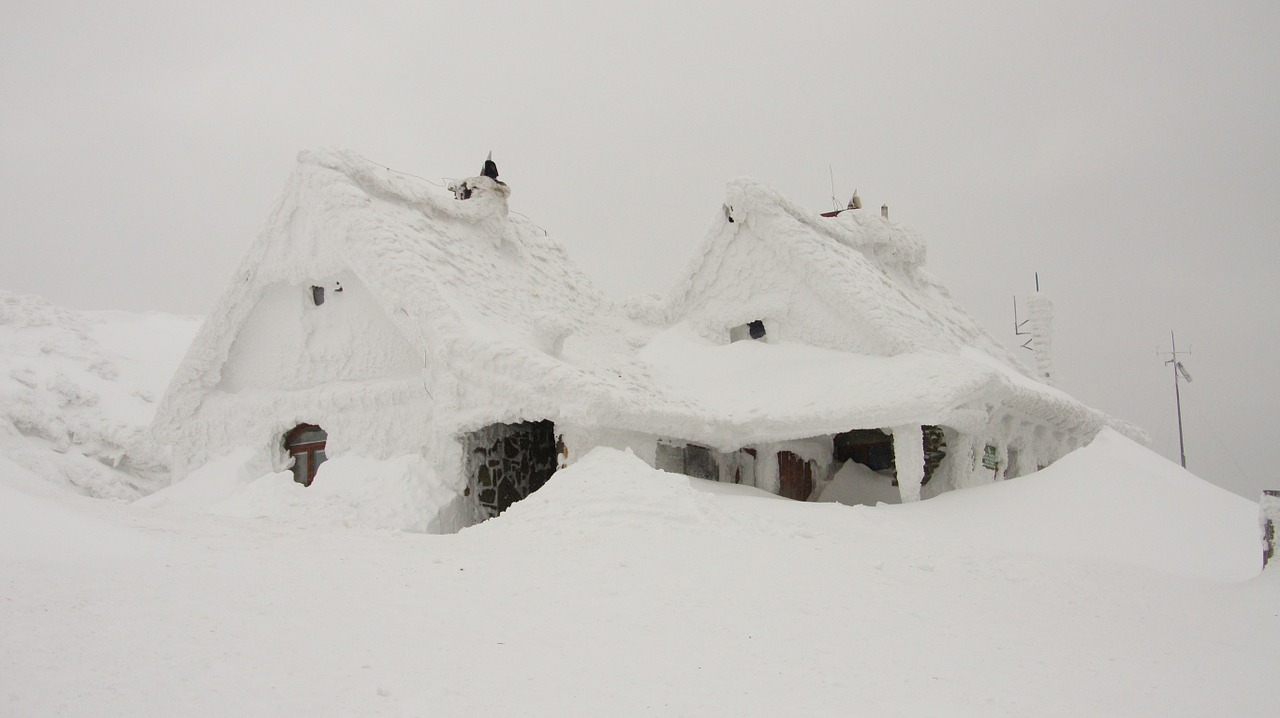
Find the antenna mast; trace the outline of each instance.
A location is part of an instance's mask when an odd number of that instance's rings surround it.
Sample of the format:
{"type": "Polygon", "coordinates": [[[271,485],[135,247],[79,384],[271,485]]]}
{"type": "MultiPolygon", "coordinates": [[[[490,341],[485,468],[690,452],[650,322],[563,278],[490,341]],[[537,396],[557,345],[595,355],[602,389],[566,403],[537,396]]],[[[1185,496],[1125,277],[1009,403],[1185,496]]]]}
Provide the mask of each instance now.
{"type": "Polygon", "coordinates": [[[841,209],[835,195],[834,174],[832,166],[829,163],[829,170],[831,186],[831,197],[833,204],[833,209],[837,211],[841,209]]]}
{"type": "Polygon", "coordinates": [[[1179,377],[1189,383],[1193,380],[1189,373],[1177,358],[1179,354],[1187,354],[1191,352],[1177,352],[1176,347],[1176,340],[1171,329],[1171,351],[1167,353],[1171,358],[1164,363],[1168,365],[1172,365],[1175,390],[1175,395],[1179,440],[1180,458],[1181,466],[1186,469],[1186,461],[1183,427],[1181,412],[1180,397],[1179,377]]]}

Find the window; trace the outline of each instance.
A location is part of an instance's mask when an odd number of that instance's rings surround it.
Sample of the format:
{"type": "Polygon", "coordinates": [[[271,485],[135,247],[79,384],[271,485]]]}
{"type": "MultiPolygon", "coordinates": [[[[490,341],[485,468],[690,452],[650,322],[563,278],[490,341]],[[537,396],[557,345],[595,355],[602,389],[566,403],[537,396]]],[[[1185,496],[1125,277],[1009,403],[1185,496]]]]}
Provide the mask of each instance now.
{"type": "Polygon", "coordinates": [[[987,444],[984,448],[982,459],[982,464],[987,470],[998,471],[1001,464],[999,450],[995,445],[987,444]]]}
{"type": "Polygon", "coordinates": [[[701,478],[715,481],[719,481],[719,467],[711,450],[706,447],[694,444],[682,444],[665,440],[658,440],[654,468],[672,473],[678,473],[697,478],[701,478]]]}
{"type": "Polygon", "coordinates": [[[763,340],[767,334],[762,320],[754,320],[745,324],[734,327],[730,330],[730,339],[731,343],[748,339],[757,340],[763,340]]]}
{"type": "Polygon", "coordinates": [[[315,477],[319,465],[326,460],[325,448],[328,434],[318,426],[309,424],[301,424],[286,434],[284,441],[285,447],[294,459],[291,469],[296,482],[305,486],[310,486],[315,477]]]}

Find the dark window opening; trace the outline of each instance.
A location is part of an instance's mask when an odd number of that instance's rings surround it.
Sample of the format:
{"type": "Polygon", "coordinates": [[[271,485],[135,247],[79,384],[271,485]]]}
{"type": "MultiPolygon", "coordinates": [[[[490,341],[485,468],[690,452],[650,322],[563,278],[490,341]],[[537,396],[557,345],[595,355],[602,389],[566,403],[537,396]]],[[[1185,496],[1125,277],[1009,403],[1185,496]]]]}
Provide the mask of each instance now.
{"type": "Polygon", "coordinates": [[[557,447],[560,443],[555,435],[553,422],[523,422],[515,424],[494,424],[466,435],[464,439],[468,478],[467,495],[473,496],[483,520],[499,515],[513,504],[541,488],[557,469],[559,456],[557,447]]]}
{"type": "Polygon", "coordinates": [[[762,320],[754,320],[745,324],[734,327],[730,331],[730,343],[750,339],[759,341],[764,339],[766,335],[766,330],[762,320]]]}
{"type": "Polygon", "coordinates": [[[690,444],[685,446],[684,455],[684,474],[692,477],[716,481],[719,479],[718,472],[718,467],[711,451],[707,448],[699,445],[690,444]]]}
{"type": "MultiPolygon", "coordinates": [[[[895,456],[892,436],[878,429],[853,430],[833,436],[833,457],[838,465],[851,460],[864,465],[875,471],[895,474],[894,485],[897,485],[895,456]]],[[[946,455],[947,446],[943,430],[937,426],[926,425],[922,427],[925,459],[923,485],[928,483],[946,455]]]]}
{"type": "Polygon", "coordinates": [[[655,465],[660,470],[715,481],[719,481],[719,467],[713,453],[709,448],[695,444],[682,444],[663,440],[658,442],[655,465]]]}
{"type": "Polygon", "coordinates": [[[879,472],[895,470],[893,443],[893,437],[878,429],[868,429],[866,430],[853,430],[833,436],[833,457],[838,464],[851,460],[879,472]]]}
{"type": "Polygon", "coordinates": [[[927,425],[922,427],[925,458],[925,465],[922,485],[927,485],[945,457],[947,452],[947,445],[943,429],[937,426],[927,425]]]}
{"type": "Polygon", "coordinates": [[[998,471],[1001,465],[1001,462],[998,449],[995,445],[987,444],[984,448],[982,463],[987,470],[998,471]]]}
{"type": "Polygon", "coordinates": [[[756,482],[756,472],[757,450],[753,448],[741,448],[735,456],[733,483],[738,484],[747,483],[754,486],[756,482]]]}
{"type": "Polygon", "coordinates": [[[284,446],[293,458],[292,472],[295,482],[309,487],[314,479],[319,466],[326,460],[325,448],[328,434],[318,426],[310,424],[299,424],[284,437],[284,446]]]}
{"type": "Polygon", "coordinates": [[[324,287],[312,285],[311,288],[311,295],[314,306],[322,306],[325,300],[324,291],[324,287]]]}

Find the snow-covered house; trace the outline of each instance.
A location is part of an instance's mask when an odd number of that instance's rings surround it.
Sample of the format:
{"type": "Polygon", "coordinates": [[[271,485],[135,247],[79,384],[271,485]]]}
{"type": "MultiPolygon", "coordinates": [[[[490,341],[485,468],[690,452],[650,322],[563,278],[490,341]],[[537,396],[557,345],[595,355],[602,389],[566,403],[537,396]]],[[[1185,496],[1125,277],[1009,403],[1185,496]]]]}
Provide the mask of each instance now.
{"type": "Polygon", "coordinates": [[[1132,430],[1037,380],[971,320],[922,268],[926,249],[920,239],[883,217],[853,212],[822,218],[750,180],[733,181],[717,222],[667,300],[617,305],[598,291],[542,229],[507,210],[508,186],[487,176],[471,178],[457,195],[343,152],[303,152],[281,199],[187,354],[157,412],[152,437],[169,451],[175,482],[212,460],[241,451],[242,474],[291,471],[299,483],[323,482],[335,456],[409,465],[436,515],[431,530],[449,530],[496,514],[546,481],[555,469],[602,445],[628,448],[658,468],[759,487],[797,499],[911,500],[950,489],[1029,473],[1088,441],[1105,425],[1132,430]]]}

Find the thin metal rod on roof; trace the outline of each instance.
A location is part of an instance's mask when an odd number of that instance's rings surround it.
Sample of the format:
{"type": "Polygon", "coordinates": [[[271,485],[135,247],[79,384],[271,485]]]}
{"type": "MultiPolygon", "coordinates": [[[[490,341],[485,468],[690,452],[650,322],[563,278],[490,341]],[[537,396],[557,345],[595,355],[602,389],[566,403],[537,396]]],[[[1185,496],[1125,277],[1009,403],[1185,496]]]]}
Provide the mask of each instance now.
{"type": "Polygon", "coordinates": [[[829,170],[831,185],[831,198],[833,205],[833,210],[839,211],[841,208],[835,194],[834,173],[831,165],[829,163],[829,170]]]}
{"type": "Polygon", "coordinates": [[[1180,459],[1181,466],[1185,469],[1186,465],[1185,447],[1180,398],[1180,378],[1188,383],[1192,380],[1189,373],[1177,358],[1179,354],[1188,354],[1191,352],[1177,352],[1176,347],[1176,339],[1171,329],[1171,351],[1166,353],[1170,358],[1164,363],[1172,366],[1172,370],[1175,389],[1175,398],[1179,439],[1180,459]]]}

